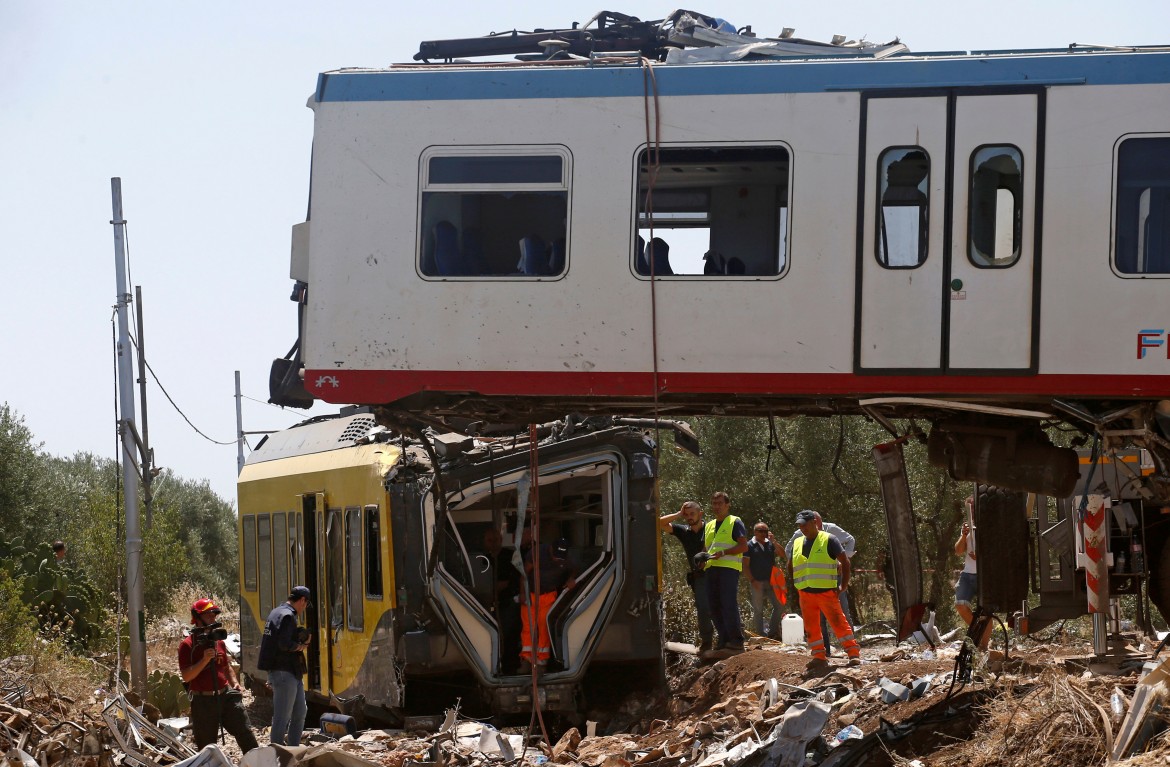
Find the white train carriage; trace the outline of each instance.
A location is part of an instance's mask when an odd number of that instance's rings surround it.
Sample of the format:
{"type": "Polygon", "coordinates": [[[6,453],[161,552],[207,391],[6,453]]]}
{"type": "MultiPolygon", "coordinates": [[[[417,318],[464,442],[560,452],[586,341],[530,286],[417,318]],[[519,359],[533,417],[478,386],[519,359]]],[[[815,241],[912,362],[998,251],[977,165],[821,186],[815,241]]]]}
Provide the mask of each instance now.
{"type": "Polygon", "coordinates": [[[1166,435],[1158,425],[1158,409],[1170,407],[1170,316],[1170,48],[911,54],[894,46],[879,54],[671,65],[614,56],[532,63],[428,64],[324,73],[310,102],[315,118],[310,219],[294,228],[292,270],[301,307],[299,356],[283,363],[315,399],[396,407],[414,412],[522,417],[570,411],[778,413],[867,412],[879,418],[920,415],[980,453],[978,431],[1008,425],[998,475],[959,467],[951,444],[952,471],[989,481],[1048,472],[1055,481],[1006,483],[1063,496],[1076,473],[1075,459],[1048,451],[1035,426],[1050,417],[1152,449],[1160,468],[1151,493],[1168,500],[1166,435]],[[1033,462],[1012,453],[1021,434],[1038,449],[1033,462]]]}

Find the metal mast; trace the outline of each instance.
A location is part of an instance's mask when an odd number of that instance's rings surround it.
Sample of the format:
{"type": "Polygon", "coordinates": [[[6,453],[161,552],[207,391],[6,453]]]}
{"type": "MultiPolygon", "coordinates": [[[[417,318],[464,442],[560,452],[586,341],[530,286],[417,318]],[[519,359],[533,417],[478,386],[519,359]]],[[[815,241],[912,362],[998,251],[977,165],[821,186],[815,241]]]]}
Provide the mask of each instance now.
{"type": "Polygon", "coordinates": [[[237,433],[237,474],[241,473],[245,461],[244,452],[244,446],[245,434],[243,430],[242,413],[242,400],[240,370],[235,370],[235,398],[237,433]]]}
{"type": "Polygon", "coordinates": [[[126,578],[130,652],[131,688],[145,700],[146,691],[146,657],[142,559],[142,543],[138,504],[137,447],[135,441],[135,405],[134,376],[128,314],[131,297],[127,289],[127,270],[125,254],[125,222],[122,211],[121,178],[111,178],[112,206],[116,275],[116,309],[118,321],[117,352],[119,397],[121,418],[118,425],[123,451],[122,455],[125,517],[126,578]]]}

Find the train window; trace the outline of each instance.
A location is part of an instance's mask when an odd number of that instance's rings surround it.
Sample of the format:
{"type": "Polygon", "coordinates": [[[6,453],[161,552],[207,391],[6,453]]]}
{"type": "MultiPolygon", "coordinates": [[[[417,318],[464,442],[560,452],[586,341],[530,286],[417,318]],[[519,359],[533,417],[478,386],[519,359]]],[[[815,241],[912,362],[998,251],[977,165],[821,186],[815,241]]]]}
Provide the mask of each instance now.
{"type": "Polygon", "coordinates": [[[644,277],[683,276],[730,277],[777,277],[784,271],[787,261],[789,180],[791,167],[789,150],[780,146],[724,146],[720,147],[673,147],[642,151],[638,161],[636,231],[632,260],[634,273],[644,277]]]}
{"type": "Polygon", "coordinates": [[[348,626],[350,630],[361,631],[364,627],[363,580],[363,561],[362,550],[363,528],[361,521],[361,509],[349,507],[346,511],[346,567],[347,581],[346,585],[348,626]]]}
{"type": "Polygon", "coordinates": [[[340,629],[344,624],[344,583],[344,562],[345,552],[342,513],[340,509],[328,509],[326,517],[327,568],[327,591],[328,599],[326,603],[329,607],[329,624],[332,629],[340,629]]]}
{"type": "Polygon", "coordinates": [[[1117,190],[1114,250],[1115,266],[1120,273],[1134,275],[1170,274],[1170,137],[1137,137],[1125,139],[1118,145],[1116,165],[1117,190]]]}
{"type": "Polygon", "coordinates": [[[302,570],[302,548],[300,542],[302,523],[302,512],[289,513],[289,545],[290,567],[290,577],[295,585],[304,583],[304,574],[302,570]]]}
{"type": "Polygon", "coordinates": [[[266,616],[274,607],[272,588],[272,558],[271,521],[269,515],[264,514],[257,517],[257,562],[259,574],[259,598],[260,614],[266,616]]]}
{"type": "Polygon", "coordinates": [[[916,268],[925,262],[928,254],[929,192],[930,161],[928,153],[919,146],[886,148],[878,158],[879,204],[875,233],[875,255],[879,264],[890,269],[916,268]]]}
{"type": "Polygon", "coordinates": [[[488,149],[435,149],[424,155],[422,166],[420,232],[420,273],[426,278],[546,278],[562,276],[566,267],[569,199],[570,155],[562,147],[495,147],[488,149]]]}
{"type": "Polygon", "coordinates": [[[245,591],[256,591],[257,587],[256,552],[256,520],[254,516],[248,515],[242,517],[243,555],[243,583],[245,591]]]}
{"type": "Polygon", "coordinates": [[[365,531],[366,593],[367,597],[380,600],[383,596],[383,585],[380,513],[378,506],[374,505],[365,506],[365,531]]]}
{"type": "Polygon", "coordinates": [[[1020,149],[1009,145],[993,145],[978,147],[972,154],[970,184],[968,203],[969,260],[974,266],[988,268],[1003,268],[1013,266],[1020,257],[1022,240],[1023,162],[1020,149]]]}
{"type": "Polygon", "coordinates": [[[273,513],[272,518],[272,533],[273,541],[272,554],[273,592],[274,600],[280,600],[289,594],[291,588],[289,582],[289,556],[286,515],[282,513],[273,513]]]}

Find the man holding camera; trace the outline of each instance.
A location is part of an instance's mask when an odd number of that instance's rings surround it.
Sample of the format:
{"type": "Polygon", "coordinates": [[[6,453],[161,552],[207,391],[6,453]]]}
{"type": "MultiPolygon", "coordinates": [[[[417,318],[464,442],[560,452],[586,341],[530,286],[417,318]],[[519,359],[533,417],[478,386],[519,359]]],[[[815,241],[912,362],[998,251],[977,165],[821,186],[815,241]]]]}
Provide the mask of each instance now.
{"type": "Polygon", "coordinates": [[[269,742],[274,745],[299,746],[307,710],[303,680],[307,666],[303,651],[308,648],[311,638],[308,631],[298,626],[298,620],[308,606],[311,590],[305,586],[295,586],[286,601],[272,610],[268,617],[259,648],[257,662],[258,668],[268,672],[268,680],[273,692],[273,719],[269,742]]]}
{"type": "Polygon", "coordinates": [[[179,643],[178,662],[183,682],[187,684],[191,700],[191,721],[195,746],[200,749],[215,742],[221,726],[234,737],[243,754],[258,746],[243,705],[242,688],[231,664],[225,643],[226,632],[217,620],[220,609],[211,599],[203,598],[194,602],[191,607],[193,630],[179,643]]]}

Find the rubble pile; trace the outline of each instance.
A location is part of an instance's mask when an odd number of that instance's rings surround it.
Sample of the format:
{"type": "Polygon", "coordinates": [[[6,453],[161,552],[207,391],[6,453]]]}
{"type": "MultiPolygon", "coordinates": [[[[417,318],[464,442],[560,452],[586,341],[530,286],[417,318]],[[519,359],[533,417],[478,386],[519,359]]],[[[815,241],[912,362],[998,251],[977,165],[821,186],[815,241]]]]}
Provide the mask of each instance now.
{"type": "Polygon", "coordinates": [[[499,729],[449,710],[442,721],[419,716],[426,729],[368,730],[336,739],[314,732],[311,746],[295,748],[263,747],[241,757],[228,744],[194,753],[180,735],[180,721],[161,720],[119,695],[80,701],[54,694],[35,695],[19,679],[0,682],[0,767],[284,767],[504,767],[548,764],[569,767],[766,767],[910,765],[949,767],[1018,764],[1033,765],[1170,764],[1170,743],[1162,711],[1170,669],[1140,656],[1109,663],[1091,663],[1083,646],[1035,645],[1006,657],[996,652],[977,656],[967,683],[957,662],[959,644],[927,650],[909,647],[867,648],[861,667],[847,667],[839,658],[830,669],[810,672],[802,649],[761,642],[738,656],[707,666],[690,654],[671,652],[670,694],[660,699],[632,698],[607,711],[589,710],[590,722],[561,722],[551,744],[542,742],[537,727],[499,729]]]}
{"type": "Polygon", "coordinates": [[[121,694],[108,700],[100,711],[95,711],[92,702],[80,704],[73,699],[59,694],[34,695],[28,685],[10,680],[0,691],[0,767],[111,767],[120,763],[137,767],[164,767],[187,759],[196,752],[182,740],[179,732],[159,727],[148,719],[140,706],[121,694]]]}

